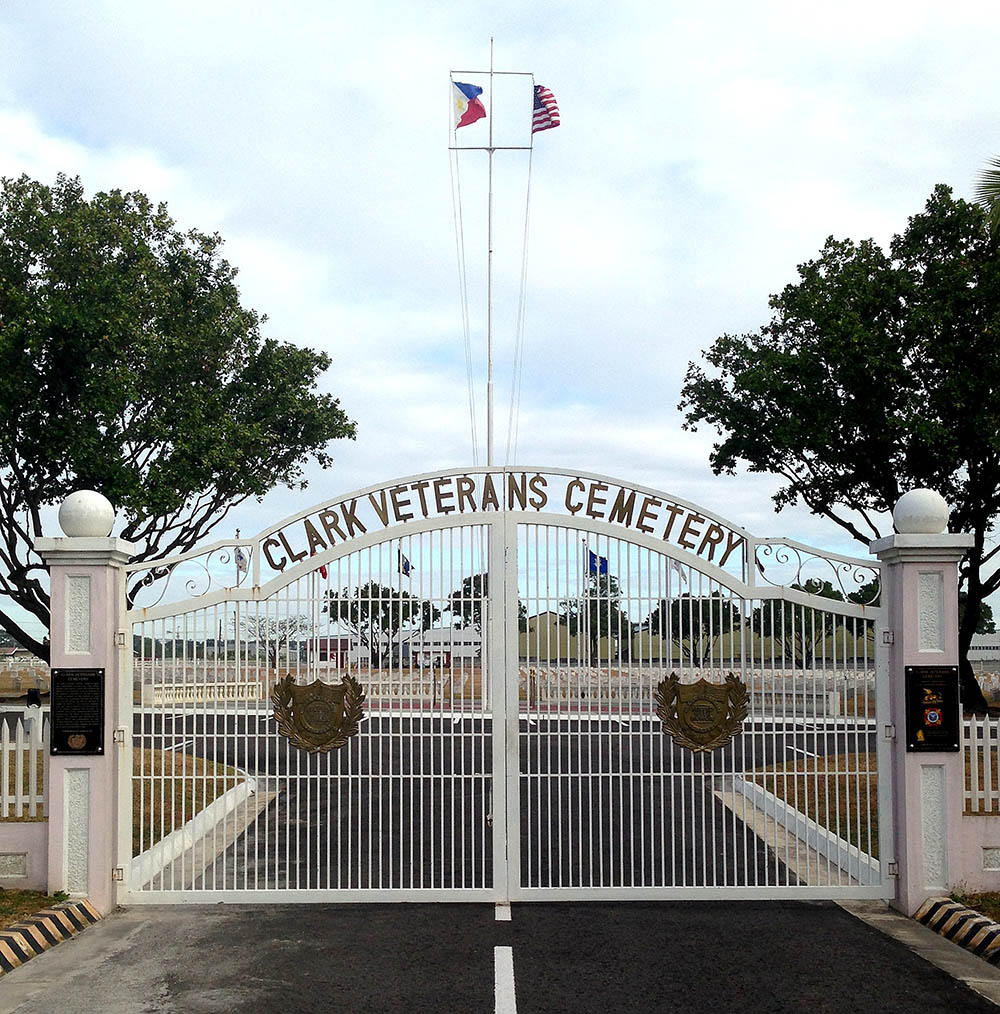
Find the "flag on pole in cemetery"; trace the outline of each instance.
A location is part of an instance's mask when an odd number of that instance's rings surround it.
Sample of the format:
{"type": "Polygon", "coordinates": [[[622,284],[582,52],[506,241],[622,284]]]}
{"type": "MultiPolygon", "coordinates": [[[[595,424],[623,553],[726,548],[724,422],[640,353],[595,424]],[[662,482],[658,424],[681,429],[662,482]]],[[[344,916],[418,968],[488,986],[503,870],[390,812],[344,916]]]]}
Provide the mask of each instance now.
{"type": "Polygon", "coordinates": [[[537,84],[534,88],[534,104],[531,134],[560,126],[560,117],[557,103],[553,94],[548,88],[537,84]]]}
{"type": "Polygon", "coordinates": [[[405,577],[409,577],[413,568],[410,562],[400,549],[398,550],[398,568],[400,573],[405,577]]]}
{"type": "Polygon", "coordinates": [[[608,574],[608,559],[600,556],[588,549],[589,559],[588,573],[593,574],[608,574]]]}
{"type": "Polygon", "coordinates": [[[482,87],[462,82],[452,81],[455,110],[455,129],[469,125],[486,116],[486,111],[478,96],[482,94],[482,87]]]}

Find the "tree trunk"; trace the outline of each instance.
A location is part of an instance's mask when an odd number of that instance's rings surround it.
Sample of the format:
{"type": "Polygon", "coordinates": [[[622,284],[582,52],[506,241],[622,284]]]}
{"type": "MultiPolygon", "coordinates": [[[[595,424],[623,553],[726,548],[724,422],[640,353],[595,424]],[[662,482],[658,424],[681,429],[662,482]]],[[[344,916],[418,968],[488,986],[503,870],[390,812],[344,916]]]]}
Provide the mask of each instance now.
{"type": "Polygon", "coordinates": [[[959,629],[959,661],[960,695],[964,712],[984,715],[988,713],[988,704],[968,658],[968,652],[979,621],[980,606],[983,600],[977,568],[972,568],[969,573],[967,595],[959,629]]]}

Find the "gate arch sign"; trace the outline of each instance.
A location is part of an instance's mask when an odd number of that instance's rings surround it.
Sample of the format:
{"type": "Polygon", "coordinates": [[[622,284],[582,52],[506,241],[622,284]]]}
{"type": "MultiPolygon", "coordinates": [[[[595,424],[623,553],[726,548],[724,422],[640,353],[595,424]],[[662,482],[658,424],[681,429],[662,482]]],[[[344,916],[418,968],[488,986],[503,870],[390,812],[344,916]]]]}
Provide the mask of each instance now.
{"type": "Polygon", "coordinates": [[[879,564],[777,538],[759,538],[718,514],[655,489],[592,473],[549,468],[482,468],[419,474],[332,498],[275,523],[253,537],[214,542],[190,553],[126,568],[132,645],[134,793],[137,838],[122,845],[128,901],[490,899],[705,897],[886,897],[891,887],[875,853],[876,827],[889,828],[886,746],[876,735],[884,694],[878,680],[884,611],[877,598],[879,564]],[[295,700],[322,701],[331,714],[360,696],[348,736],[305,735],[294,725],[295,700]],[[194,804],[166,805],[184,788],[194,789],[194,804]],[[184,769],[169,754],[174,743],[184,743],[184,769]]]}

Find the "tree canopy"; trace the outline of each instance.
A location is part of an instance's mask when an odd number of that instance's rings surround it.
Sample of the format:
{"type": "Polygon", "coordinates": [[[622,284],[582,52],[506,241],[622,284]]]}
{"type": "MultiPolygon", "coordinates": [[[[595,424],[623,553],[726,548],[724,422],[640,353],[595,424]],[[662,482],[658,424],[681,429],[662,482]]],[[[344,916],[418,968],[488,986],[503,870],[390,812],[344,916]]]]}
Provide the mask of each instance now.
{"type": "MultiPolygon", "coordinates": [[[[817,654],[824,655],[827,640],[844,621],[832,612],[797,605],[787,601],[766,600],[754,609],[751,619],[751,627],[754,632],[770,639],[772,652],[785,662],[808,667],[813,665],[817,654]]],[[[789,587],[822,598],[843,602],[843,594],[828,581],[811,578],[801,583],[793,583],[789,587]]]]}
{"type": "Polygon", "coordinates": [[[590,573],[586,580],[582,596],[560,601],[558,623],[566,627],[570,635],[586,638],[589,660],[595,661],[600,659],[600,640],[606,637],[609,641],[609,653],[616,646],[619,658],[628,658],[631,648],[632,625],[626,613],[621,607],[622,591],[620,581],[616,576],[606,573],[590,573]]]}
{"type": "Polygon", "coordinates": [[[724,635],[740,630],[745,622],[739,608],[733,601],[722,597],[718,591],[708,596],[685,593],[670,599],[661,599],[646,619],[646,625],[650,633],[669,640],[683,658],[698,666],[708,660],[709,665],[718,653],[716,649],[724,635]]]}
{"type": "Polygon", "coordinates": [[[863,544],[883,534],[881,522],[903,491],[924,486],[940,491],[951,507],[951,530],[973,532],[976,542],[960,567],[961,584],[968,597],[959,632],[966,705],[985,706],[965,656],[985,598],[1000,589],[999,545],[987,545],[1000,510],[1000,285],[1000,247],[985,209],[954,197],[947,186],[937,186],[924,207],[884,251],[875,242],[828,239],[818,258],[798,266],[799,280],[771,298],[772,320],[756,333],[720,336],[703,356],[711,370],[689,363],[680,403],[688,429],[706,422],[721,436],[709,456],[714,472],[734,473],[741,462],[752,472],[770,472],[785,479],[774,498],[778,508],[797,501],[835,522],[863,544]]]}
{"type": "MultiPolygon", "coordinates": [[[[448,600],[447,610],[451,613],[454,624],[459,628],[473,628],[482,635],[482,626],[486,616],[486,603],[489,597],[489,574],[484,572],[463,577],[461,587],[452,592],[448,600]]],[[[527,614],[526,607],[522,601],[518,599],[518,629],[523,632],[527,629],[527,614]]]]}
{"type": "Polygon", "coordinates": [[[369,651],[370,665],[387,667],[390,663],[393,651],[400,649],[400,633],[404,628],[413,631],[427,631],[441,616],[440,611],[430,602],[408,592],[399,590],[371,581],[354,589],[329,590],[322,612],[329,614],[331,621],[344,627],[369,651]]]}
{"type": "Polygon", "coordinates": [[[304,467],[311,459],[328,468],[330,440],[354,436],[355,428],[332,395],[316,392],[317,380],[331,363],[325,354],[261,336],[262,317],[241,305],[234,267],[220,256],[221,237],[177,228],[163,204],[154,206],[145,195],[115,190],[86,199],[80,180],[59,176],[52,188],[24,177],[0,180],[0,625],[45,658],[49,649],[21,627],[8,607],[13,601],[48,627],[49,601],[43,562],[30,550],[41,529],[41,510],[80,488],[93,488],[109,498],[124,523],[119,536],[138,545],[136,560],[151,560],[192,548],[236,505],[280,485],[304,487],[304,467]]]}

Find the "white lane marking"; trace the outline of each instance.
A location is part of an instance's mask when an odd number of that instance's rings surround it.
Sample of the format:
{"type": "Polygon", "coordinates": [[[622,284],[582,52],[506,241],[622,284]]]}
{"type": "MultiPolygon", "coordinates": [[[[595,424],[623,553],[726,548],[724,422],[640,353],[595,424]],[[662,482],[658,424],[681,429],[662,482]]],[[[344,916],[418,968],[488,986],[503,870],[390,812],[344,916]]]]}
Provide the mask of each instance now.
{"type": "Polygon", "coordinates": [[[497,903],[495,907],[495,921],[511,921],[511,908],[509,902],[507,903],[497,903]]]}
{"type": "Polygon", "coordinates": [[[791,751],[802,754],[805,756],[815,758],[819,756],[817,753],[815,753],[789,745],[786,746],[786,750],[791,751]]]}
{"type": "Polygon", "coordinates": [[[495,1014],[516,1014],[516,1003],[512,947],[496,946],[494,950],[495,960],[495,1014]]]}
{"type": "Polygon", "coordinates": [[[165,748],[168,751],[182,750],[196,742],[193,739],[185,741],[179,741],[165,748]]]}

